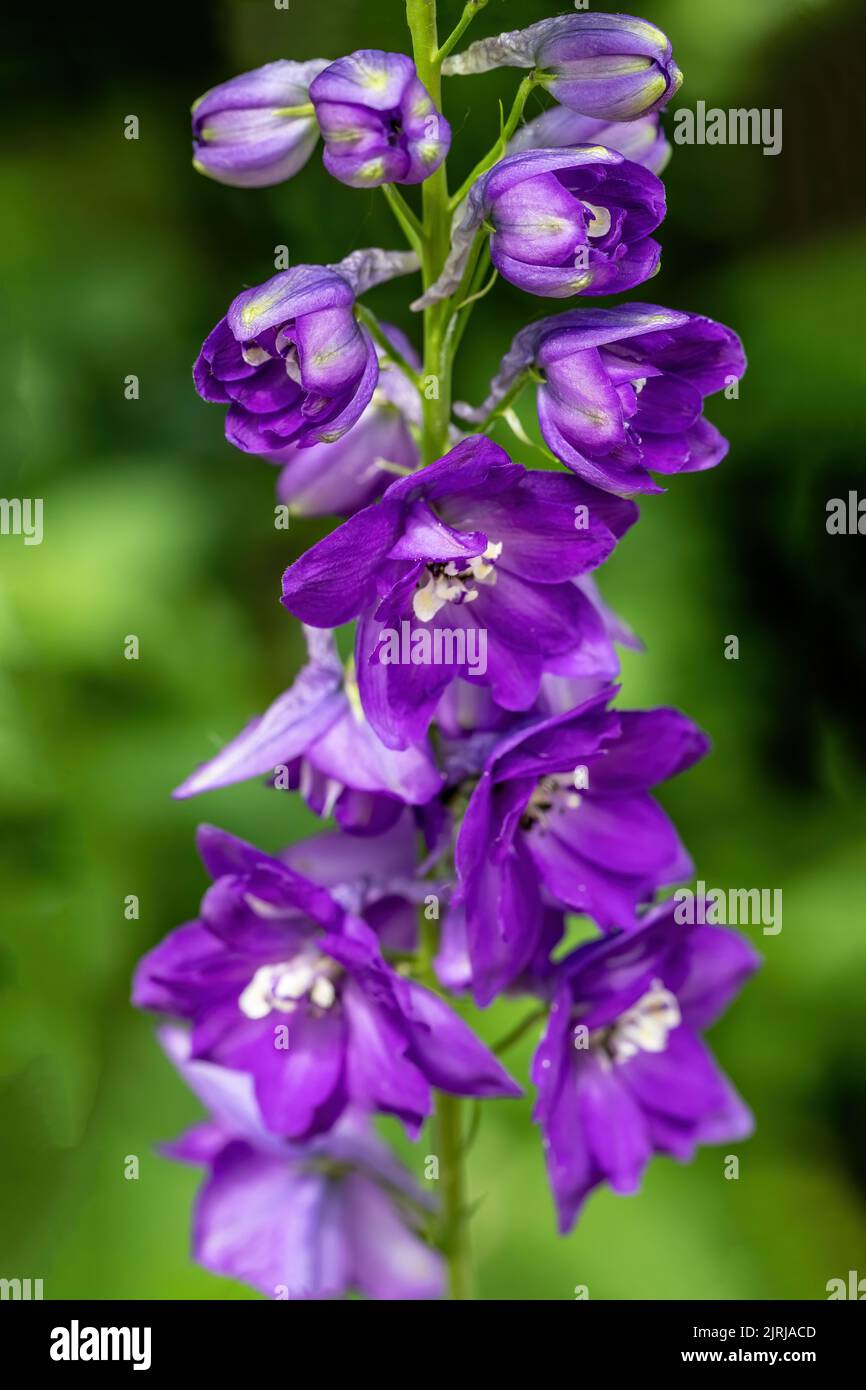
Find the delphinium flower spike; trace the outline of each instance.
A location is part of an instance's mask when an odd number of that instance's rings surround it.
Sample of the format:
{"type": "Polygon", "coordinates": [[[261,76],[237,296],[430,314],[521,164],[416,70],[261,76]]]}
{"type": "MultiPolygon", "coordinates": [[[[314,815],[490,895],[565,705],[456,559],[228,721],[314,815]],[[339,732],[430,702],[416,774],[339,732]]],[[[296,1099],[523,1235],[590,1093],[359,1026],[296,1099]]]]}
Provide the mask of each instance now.
{"type": "Polygon", "coordinates": [[[465,1104],[518,1096],[522,1088],[475,1031],[473,1009],[523,995],[531,1012],[502,1045],[534,1028],[538,1041],[531,1076],[560,1232],[568,1232],[594,1187],[632,1193],[653,1153],[689,1160],[697,1145],[744,1138],[753,1121],[700,1038],[758,964],[750,946],[730,930],[682,924],[661,892],[692,875],[690,852],[655,795],[659,784],[688,772],[710,750],[707,735],[675,708],[632,709],[620,691],[618,646],[641,644],[605,602],[595,578],[639,517],[632,495],[661,490],[655,476],[704,471],[722,460],[728,444],[703,414],[705,398],[740,378],[746,362],[737,334],[705,317],[644,303],[593,307],[587,297],[635,288],[658,270],[668,147],[662,111],[682,80],[666,36],[646,20],[584,12],[459,46],[484,4],[469,0],[451,36],[438,35],[433,0],[407,0],[412,54],[364,48],[334,60],[279,60],[213,88],[193,109],[196,165],[220,182],[270,186],[298,174],[322,133],[325,169],[349,188],[382,188],[408,250],[356,249],[335,264],[300,263],[239,294],[205,341],[194,370],[200,396],[225,406],[228,441],[280,468],[277,494],[296,514],[343,519],[283,568],[282,605],[303,624],[308,658],[285,690],[177,787],[181,799],[259,777],[278,814],[295,793],[323,823],[320,832],[272,853],[206,825],[197,840],[211,882],[195,918],[152,946],[135,973],[134,1002],[164,1018],[163,1047],[210,1114],[167,1151],[205,1170],[195,1215],[195,1259],[274,1298],[470,1296],[465,1104]],[[451,193],[442,81],[498,67],[528,70],[487,154],[451,193]],[[472,310],[490,289],[488,266],[526,296],[531,323],[514,337],[480,407],[460,403],[454,364],[472,310]],[[434,1193],[420,1185],[420,1159],[403,1169],[371,1127],[385,1115],[434,1153],[443,1181],[434,1193]],[[361,298],[388,280],[421,272],[407,315],[385,324],[361,298]],[[535,390],[545,469],[512,407],[526,387],[535,390]],[[557,103],[520,125],[530,91],[557,103]],[[510,453],[489,436],[501,417],[518,440],[510,453]],[[567,950],[574,917],[583,918],[583,945],[567,950]],[[551,297],[581,305],[538,318],[551,297]]]}

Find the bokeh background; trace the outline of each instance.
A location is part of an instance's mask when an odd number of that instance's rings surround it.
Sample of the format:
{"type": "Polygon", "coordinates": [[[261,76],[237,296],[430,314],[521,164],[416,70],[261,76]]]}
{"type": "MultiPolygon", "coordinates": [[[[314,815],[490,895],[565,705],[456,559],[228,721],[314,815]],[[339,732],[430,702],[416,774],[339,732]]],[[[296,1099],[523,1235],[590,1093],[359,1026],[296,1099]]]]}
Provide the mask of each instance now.
{"type": "MultiPolygon", "coordinates": [[[[189,164],[188,105],[210,85],[266,61],[406,46],[402,0],[222,1],[193,6],[21,7],[3,53],[2,237],[5,274],[2,495],[44,497],[45,543],[0,538],[0,1092],[0,1276],[44,1278],[46,1297],[228,1299],[255,1295],[192,1266],[187,1249],[196,1176],[154,1150],[199,1113],[127,997],[135,958],[194,910],[206,880],[191,843],[196,822],[209,819],[272,850],[314,828],[298,801],[253,784],[178,805],[168,791],[288,684],[300,661],[297,624],[278,605],[280,572],[327,524],[273,528],[273,470],[224,443],[221,412],[193,395],[189,369],[201,340],[236,292],[273,274],[273,247],[285,242],[293,260],[334,261],[358,245],[397,244],[381,194],[353,192],[326,177],[317,154],[297,181],[268,191],[231,191],[195,175],[189,164]],[[128,373],[140,376],[140,400],[123,398],[128,373]],[[140,920],[124,919],[126,895],[140,896],[140,920]],[[140,638],[140,660],[124,660],[126,635],[140,638]],[[126,115],[140,117],[140,139],[124,139],[126,115]],[[139,1180],[123,1177],[128,1154],[140,1158],[139,1180]]],[[[865,537],[826,534],[827,499],[865,490],[866,16],[860,0],[635,0],[627,7],[666,29],[687,79],[675,105],[782,107],[785,144],[775,159],[755,147],[676,147],[669,169],[663,270],[641,297],[716,316],[742,333],[751,363],[738,400],[714,399],[709,412],[733,446],[719,471],[683,478],[642,505],[643,518],[603,573],[604,592],[644,638],[647,652],[624,659],[625,702],[679,704],[713,734],[713,756],[663,793],[709,885],[783,889],[783,932],[751,931],[766,966],[713,1036],[716,1051],[759,1117],[755,1138],[739,1145],[740,1180],[724,1180],[724,1149],[705,1150],[689,1168],[657,1160],[637,1198],[596,1195],[573,1236],[558,1240],[529,1101],[489,1107],[471,1161],[480,1295],[494,1299],[570,1299],[579,1283],[595,1298],[824,1298],[827,1279],[866,1268],[866,1081],[863,1058],[866,969],[866,806],[864,796],[865,537]],[[723,659],[726,636],[739,636],[739,661],[723,659]]],[[[476,313],[461,360],[458,395],[475,401],[514,330],[546,307],[501,284],[476,313]]],[[[488,146],[518,78],[508,72],[447,85],[460,178],[488,146]]],[[[548,0],[492,0],[472,34],[525,25],[554,11],[548,0]]],[[[374,292],[377,312],[413,331],[400,284],[374,292]]],[[[485,1016],[487,1036],[497,1037],[523,1010],[510,1004],[485,1016]]],[[[461,0],[443,0],[443,32],[457,19],[461,0]]],[[[530,1042],[511,1058],[524,1077],[530,1042]]]]}

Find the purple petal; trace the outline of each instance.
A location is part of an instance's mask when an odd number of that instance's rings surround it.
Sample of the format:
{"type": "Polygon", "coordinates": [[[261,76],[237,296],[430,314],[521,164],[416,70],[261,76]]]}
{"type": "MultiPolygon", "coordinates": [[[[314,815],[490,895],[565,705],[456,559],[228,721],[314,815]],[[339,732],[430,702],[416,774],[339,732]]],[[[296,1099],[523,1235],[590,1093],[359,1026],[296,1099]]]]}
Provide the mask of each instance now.
{"type": "Polygon", "coordinates": [[[522,1095],[521,1088],[509,1076],[501,1064],[458,1015],[439,997],[415,983],[406,982],[405,995],[409,1001],[406,1017],[411,1039],[410,1055],[433,1087],[453,1093],[484,1098],[522,1095]]]}
{"type": "Polygon", "coordinates": [[[614,1191],[624,1194],[635,1193],[652,1151],[648,1128],[640,1105],[623,1082],[618,1067],[606,1069],[592,1056],[578,1065],[579,1111],[594,1162],[614,1191]]]}
{"type": "Polygon", "coordinates": [[[316,311],[351,306],[354,296],[351,288],[344,278],[328,267],[301,264],[280,272],[262,284],[244,291],[233,300],[227,315],[228,324],[237,342],[248,342],[268,328],[281,326],[287,321],[316,311]]]}
{"type": "Polygon", "coordinates": [[[401,1218],[395,1205],[377,1186],[364,1177],[354,1175],[345,1180],[344,1213],[345,1231],[352,1250],[354,1281],[368,1297],[383,1300],[437,1299],[444,1295],[444,1273],[441,1255],[421,1240],[401,1218]]]}
{"type": "Polygon", "coordinates": [[[308,1008],[302,1007],[287,1016],[270,1015],[260,1043],[246,1060],[254,1076],[256,1096],[266,1127],[289,1138],[302,1138],[328,1127],[334,1118],[332,1103],[341,1092],[347,1035],[344,1021],[336,1011],[315,1017],[308,1008]],[[278,1047],[274,1028],[284,1023],[288,1031],[288,1047],[278,1047]]]}
{"type": "Polygon", "coordinates": [[[351,1283],[350,1250],[346,1232],[342,1228],[342,1201],[323,1175],[305,1172],[281,1160],[262,1156],[240,1143],[231,1144],[220,1156],[201,1192],[196,1207],[194,1247],[195,1260],[213,1272],[252,1285],[270,1298],[281,1297],[320,1299],[342,1295],[351,1283]]]}
{"type": "Polygon", "coordinates": [[[592,790],[608,796],[617,796],[652,787],[692,766],[705,755],[709,747],[709,739],[694,723],[676,709],[659,708],[647,711],[618,711],[620,722],[620,737],[609,749],[605,758],[593,771],[592,790]]]}
{"type": "Polygon", "coordinates": [[[401,1118],[411,1136],[417,1134],[431,1107],[429,1084],[408,1055],[410,1043],[407,1035],[384,1010],[376,1007],[354,981],[344,987],[342,997],[349,1033],[346,1061],[349,1092],[354,1102],[365,1108],[384,1110],[401,1118]]]}
{"type": "Polygon", "coordinates": [[[385,556],[400,534],[399,514],[386,495],[382,502],[358,513],[309,550],[284,572],[282,603],[302,621],[318,627],[336,627],[357,616],[375,601],[377,574],[385,556]]]}
{"type": "Polygon", "coordinates": [[[726,1008],[761,962],[761,958],[748,941],[733,931],[711,926],[697,926],[688,936],[688,946],[691,962],[687,978],[677,992],[684,1019],[693,1030],[708,1028],[726,1008]]]}

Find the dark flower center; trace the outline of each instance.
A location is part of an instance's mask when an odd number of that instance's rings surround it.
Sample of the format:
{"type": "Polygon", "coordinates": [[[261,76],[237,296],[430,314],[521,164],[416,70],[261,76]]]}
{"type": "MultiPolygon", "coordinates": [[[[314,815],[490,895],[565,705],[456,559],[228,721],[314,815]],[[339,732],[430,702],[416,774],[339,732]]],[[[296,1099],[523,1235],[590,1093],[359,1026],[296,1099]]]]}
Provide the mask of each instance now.
{"type": "Polygon", "coordinates": [[[456,561],[428,563],[418,582],[413,600],[413,611],[420,621],[429,622],[446,603],[471,603],[478,597],[478,584],[493,585],[496,580],[495,563],[503,549],[502,543],[490,543],[482,555],[464,562],[465,568],[459,568],[456,561]]]}
{"type": "Polygon", "coordinates": [[[575,787],[572,775],[567,773],[549,775],[541,778],[533,792],[520,820],[521,829],[530,830],[537,826],[542,831],[546,829],[550,816],[576,809],[580,804],[581,798],[575,787]]]}

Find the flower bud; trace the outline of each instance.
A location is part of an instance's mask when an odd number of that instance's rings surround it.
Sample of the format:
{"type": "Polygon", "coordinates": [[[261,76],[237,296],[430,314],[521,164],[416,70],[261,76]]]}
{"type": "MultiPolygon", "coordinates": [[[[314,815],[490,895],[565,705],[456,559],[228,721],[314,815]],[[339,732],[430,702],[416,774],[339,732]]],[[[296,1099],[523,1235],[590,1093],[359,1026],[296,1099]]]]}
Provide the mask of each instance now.
{"type": "Polygon", "coordinates": [[[508,155],[479,178],[455,214],[449,255],[438,279],[412,307],[425,308],[454,292],[462,277],[476,232],[485,224],[491,228],[490,252],[494,267],[505,279],[532,294],[562,299],[577,294],[609,294],[632,288],[657,273],[661,246],[649,235],[661,222],[665,213],[664,185],[653,173],[610,149],[590,145],[556,149],[534,149],[508,155]]]}
{"type": "Polygon", "coordinates": [[[629,303],[613,309],[580,309],[531,323],[515,337],[484,403],[476,411],[457,403],[454,413],[469,421],[484,420],[506,396],[521,373],[533,367],[538,377],[537,406],[540,431],[549,449],[563,464],[595,487],[619,495],[661,491],[651,475],[703,471],[722,462],[729,444],[703,414],[704,398],[740,380],[747,366],[741,342],[732,330],[708,318],[645,304],[629,303]]]}
{"type": "Polygon", "coordinates": [[[673,60],[670,42],[656,26],[633,16],[580,13],[543,20],[523,30],[512,31],[473,43],[467,50],[446,60],[442,70],[448,75],[466,75],[504,66],[539,69],[543,84],[560,103],[580,113],[606,120],[631,121],[666,104],[680,87],[683,76],[673,60]]]}
{"type": "Polygon", "coordinates": [[[630,289],[653,275],[659,266],[660,245],[648,235],[660,224],[665,212],[664,187],[655,175],[603,147],[586,146],[560,150],[530,151],[507,157],[481,179],[486,216],[493,228],[490,250],[493,264],[503,277],[528,292],[549,297],[568,297],[575,294],[607,294],[630,289]]]}
{"type": "Polygon", "coordinates": [[[370,249],[354,252],[334,266],[297,265],[238,295],[205,341],[194,368],[194,382],[199,395],[207,401],[228,405],[225,430],[228,441],[243,452],[278,457],[291,444],[306,448],[340,439],[361,417],[373,397],[380,371],[373,338],[355,316],[355,296],[395,276],[418,268],[413,254],[370,249]]]}
{"type": "Polygon", "coordinates": [[[310,94],[325,142],[324,163],[329,173],[342,182],[357,188],[375,187],[388,183],[413,184],[422,182],[440,166],[450,147],[451,131],[418,77],[414,62],[405,55],[375,50],[360,50],[330,65],[311,83],[310,94]]]}
{"type": "Polygon", "coordinates": [[[315,116],[291,114],[295,109],[309,104],[309,83],[327,64],[327,60],[317,59],[302,63],[280,60],[238,76],[209,90],[193,107],[193,166],[200,172],[224,184],[239,187],[262,187],[276,184],[295,176],[309,159],[319,135],[315,116]]]}

